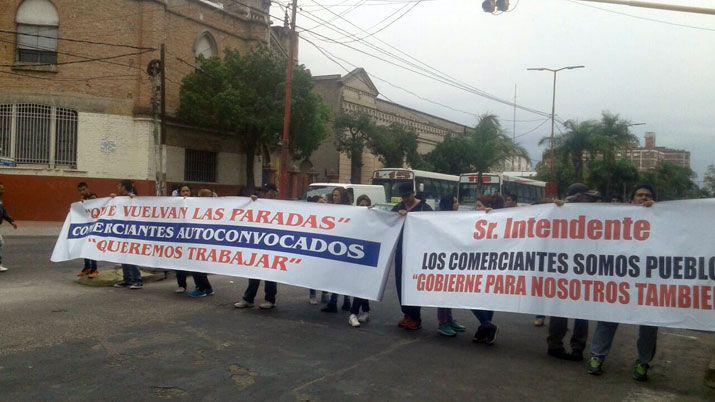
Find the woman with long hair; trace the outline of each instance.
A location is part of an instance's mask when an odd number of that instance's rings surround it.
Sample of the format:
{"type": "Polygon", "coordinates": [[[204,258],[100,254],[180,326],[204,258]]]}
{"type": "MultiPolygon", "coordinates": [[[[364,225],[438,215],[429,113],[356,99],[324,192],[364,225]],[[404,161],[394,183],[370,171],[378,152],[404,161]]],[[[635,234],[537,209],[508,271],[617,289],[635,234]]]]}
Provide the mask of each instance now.
{"type": "MultiPolygon", "coordinates": [[[[335,187],[330,196],[328,202],[332,204],[343,205],[350,205],[351,203],[347,190],[343,187],[335,187]]],[[[323,312],[337,313],[337,301],[339,295],[335,293],[331,293],[330,299],[326,306],[320,310],[323,312]]],[[[345,295],[341,309],[344,311],[350,311],[351,305],[349,296],[345,295]]]]}

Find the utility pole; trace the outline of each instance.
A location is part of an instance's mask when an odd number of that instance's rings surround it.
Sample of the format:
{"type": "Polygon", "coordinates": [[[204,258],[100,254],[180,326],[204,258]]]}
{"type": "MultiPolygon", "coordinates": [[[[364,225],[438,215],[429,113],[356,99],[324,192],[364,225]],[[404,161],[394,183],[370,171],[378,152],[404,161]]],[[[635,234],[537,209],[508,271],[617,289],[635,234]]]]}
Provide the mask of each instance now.
{"type": "Polygon", "coordinates": [[[151,99],[154,145],[155,192],[155,196],[161,196],[161,140],[160,131],[161,127],[160,118],[160,114],[161,80],[162,60],[156,59],[152,59],[148,65],[147,72],[150,77],[152,85],[152,95],[151,99]]]}
{"type": "Polygon", "coordinates": [[[582,64],[577,66],[569,66],[556,69],[546,68],[542,67],[538,68],[527,68],[527,71],[548,71],[553,73],[552,105],[551,122],[550,147],[549,164],[552,184],[555,179],[555,159],[554,148],[555,112],[556,86],[556,76],[559,71],[565,70],[586,68],[582,64]]]}
{"type": "Polygon", "coordinates": [[[159,182],[159,195],[166,195],[166,175],[165,171],[164,148],[166,137],[166,69],[165,44],[162,42],[160,53],[161,64],[160,65],[161,69],[160,73],[161,77],[161,81],[160,83],[161,87],[160,120],[161,125],[159,135],[158,147],[159,151],[159,165],[160,169],[159,174],[160,181],[159,182]]]}
{"type": "MultiPolygon", "coordinates": [[[[517,107],[516,109],[517,101],[517,84],[515,84],[514,96],[513,105],[514,103],[513,112],[513,129],[512,133],[513,141],[516,145],[516,125],[517,107]]],[[[517,160],[517,157],[516,152],[512,158],[512,165],[511,170],[514,170],[514,167],[517,160]]]]}
{"type": "Polygon", "coordinates": [[[289,34],[289,42],[288,57],[286,69],[286,77],[284,109],[284,120],[281,147],[281,154],[279,178],[279,195],[281,199],[288,199],[288,177],[289,149],[290,124],[292,100],[293,69],[294,67],[294,51],[296,43],[296,34],[295,30],[296,24],[296,20],[297,0],[292,0],[291,16],[289,34]]]}

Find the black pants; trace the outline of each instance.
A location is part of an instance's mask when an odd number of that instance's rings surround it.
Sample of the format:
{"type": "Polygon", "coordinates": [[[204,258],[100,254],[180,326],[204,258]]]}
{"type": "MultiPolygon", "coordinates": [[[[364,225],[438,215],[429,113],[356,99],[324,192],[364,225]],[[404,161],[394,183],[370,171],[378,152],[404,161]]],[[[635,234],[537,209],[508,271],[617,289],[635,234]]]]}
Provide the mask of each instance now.
{"type": "Polygon", "coordinates": [[[416,321],[421,321],[421,308],[418,306],[408,306],[402,305],[402,287],[401,289],[402,281],[402,237],[400,236],[397,246],[397,249],[395,255],[395,279],[398,297],[401,306],[401,310],[403,314],[416,321]]]}
{"type": "MultiPolygon", "coordinates": [[[[337,302],[339,294],[333,293],[332,292],[328,303],[328,304],[335,305],[337,305],[337,302]]],[[[350,297],[346,295],[343,295],[344,299],[343,303],[349,305],[350,303],[350,297]]]]}
{"type": "Polygon", "coordinates": [[[368,312],[370,311],[369,302],[368,300],[355,297],[353,300],[352,305],[350,310],[351,314],[355,314],[355,315],[359,314],[361,307],[363,312],[368,312]]]}
{"type": "Polygon", "coordinates": [[[88,270],[91,272],[96,272],[97,270],[97,261],[88,259],[84,259],[84,270],[88,270]]]}
{"type": "Polygon", "coordinates": [[[206,273],[198,272],[176,271],[176,275],[177,281],[179,287],[187,288],[187,273],[191,273],[196,287],[198,290],[205,291],[212,291],[212,287],[209,281],[206,273]]]}
{"type": "MultiPolygon", "coordinates": [[[[563,340],[568,330],[568,319],[561,317],[550,317],[549,324],[549,334],[547,340],[549,350],[563,349],[563,340]]],[[[576,319],[575,318],[573,331],[570,343],[572,351],[582,351],[585,349],[588,336],[588,320],[576,319]]]]}
{"type": "MultiPolygon", "coordinates": [[[[255,298],[257,294],[259,286],[261,281],[258,279],[249,279],[249,283],[248,287],[245,292],[243,298],[246,302],[250,303],[254,303],[255,298]]],[[[276,282],[269,281],[265,281],[265,301],[272,303],[276,303],[277,286],[276,282]]]]}

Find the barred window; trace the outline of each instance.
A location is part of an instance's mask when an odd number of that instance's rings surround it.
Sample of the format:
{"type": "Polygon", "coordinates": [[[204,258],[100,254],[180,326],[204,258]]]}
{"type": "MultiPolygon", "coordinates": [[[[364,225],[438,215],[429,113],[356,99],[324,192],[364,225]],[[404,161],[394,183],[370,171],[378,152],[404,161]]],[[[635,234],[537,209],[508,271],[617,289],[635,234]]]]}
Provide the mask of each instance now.
{"type": "Polygon", "coordinates": [[[190,182],[216,182],[217,158],[217,153],[214,152],[185,149],[185,163],[184,180],[190,182]]]}
{"type": "Polygon", "coordinates": [[[76,168],[77,138],[77,112],[73,110],[43,105],[29,104],[16,104],[12,105],[0,105],[0,156],[5,160],[3,164],[30,165],[40,165],[54,167],[76,168]]]}
{"type": "Polygon", "coordinates": [[[18,9],[16,17],[17,27],[17,50],[16,60],[20,62],[46,64],[57,64],[57,45],[59,18],[57,11],[49,0],[25,0],[18,9]]]}

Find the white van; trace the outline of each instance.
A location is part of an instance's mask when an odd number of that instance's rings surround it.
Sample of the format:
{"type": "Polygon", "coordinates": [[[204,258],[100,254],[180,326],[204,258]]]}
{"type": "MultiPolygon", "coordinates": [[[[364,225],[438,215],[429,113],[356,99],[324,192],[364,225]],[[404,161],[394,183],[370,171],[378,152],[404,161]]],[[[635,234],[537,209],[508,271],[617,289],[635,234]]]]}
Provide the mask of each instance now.
{"type": "Polygon", "coordinates": [[[307,190],[301,198],[302,201],[306,201],[316,196],[325,196],[329,201],[333,190],[337,187],[342,187],[346,189],[352,205],[356,205],[356,201],[361,195],[365,195],[369,197],[373,205],[386,202],[386,194],[383,186],[379,185],[348,184],[346,183],[313,183],[309,185],[307,190]]]}

